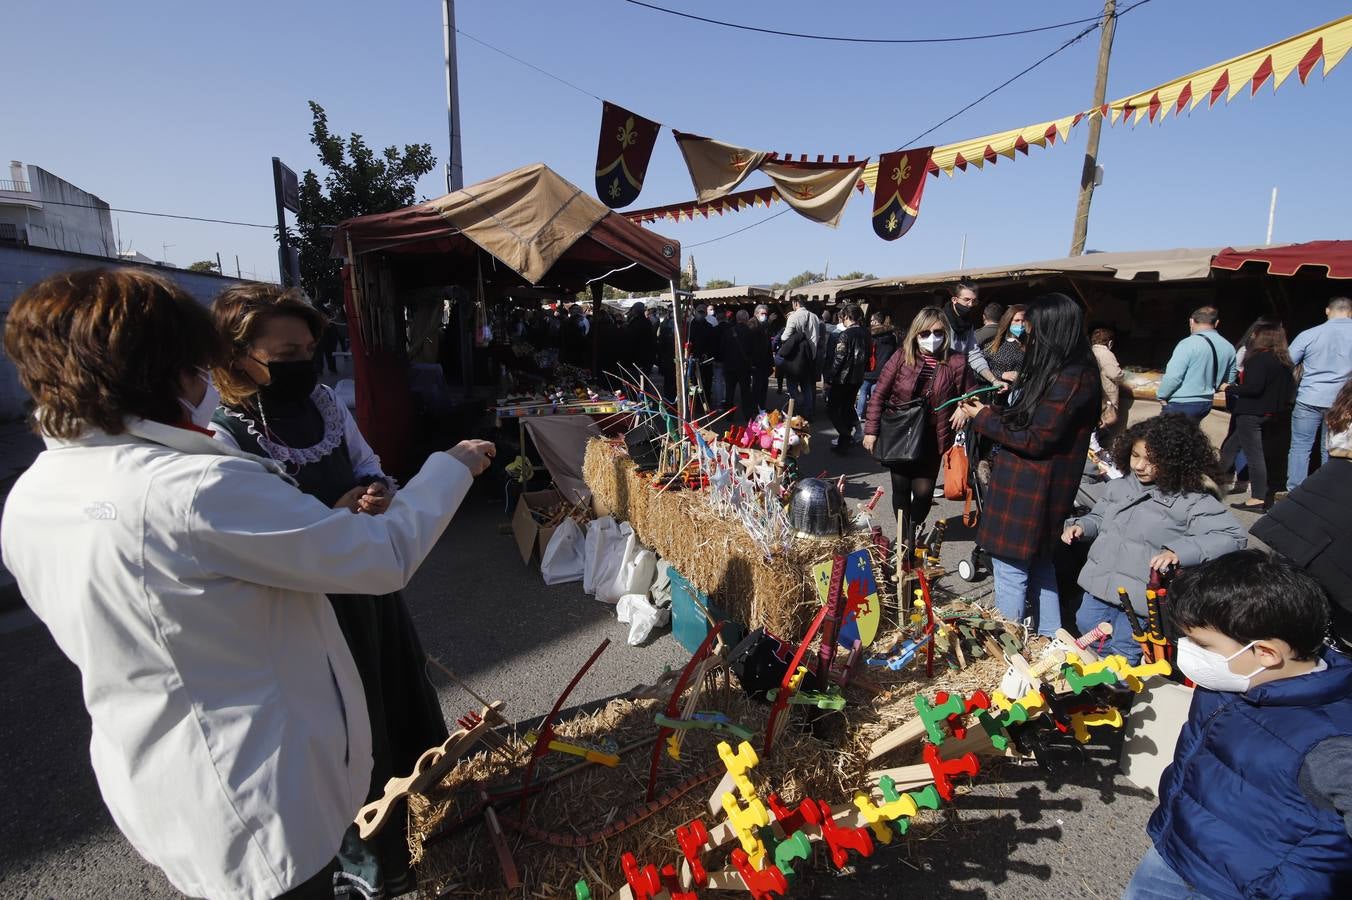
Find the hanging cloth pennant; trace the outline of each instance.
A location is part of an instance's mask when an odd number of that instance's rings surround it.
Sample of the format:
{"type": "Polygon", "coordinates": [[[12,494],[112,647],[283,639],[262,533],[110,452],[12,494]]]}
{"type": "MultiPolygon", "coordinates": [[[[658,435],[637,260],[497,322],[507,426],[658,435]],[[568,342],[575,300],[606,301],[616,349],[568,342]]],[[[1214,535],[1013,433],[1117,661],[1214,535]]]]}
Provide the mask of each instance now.
{"type": "Polygon", "coordinates": [[[872,214],[874,232],[883,240],[895,240],[905,235],[917,219],[933,147],[890,152],[881,156],[878,164],[875,197],[872,214]]]}
{"type": "Polygon", "coordinates": [[[596,190],[598,198],[610,208],[621,208],[634,202],[640,193],[654,146],[662,125],[604,100],[596,168],[596,190]]]}
{"type": "Polygon", "coordinates": [[[620,214],[631,221],[640,224],[669,219],[675,221],[692,220],[697,216],[708,218],[710,214],[721,215],[728,212],[736,212],[749,207],[767,207],[782,200],[776,188],[771,186],[731,193],[709,203],[693,201],[658,207],[626,211],[620,214]]]}
{"type": "Polygon", "coordinates": [[[673,129],[673,133],[684,157],[696,192],[696,199],[703,203],[717,199],[736,189],[751,172],[757,169],[768,156],[765,152],[746,149],[673,129]]]}
{"type": "Polygon", "coordinates": [[[798,162],[770,160],[761,163],[760,169],[771,178],[781,197],[800,214],[817,222],[836,227],[847,203],[868,161],[868,158],[855,162],[798,162]]]}

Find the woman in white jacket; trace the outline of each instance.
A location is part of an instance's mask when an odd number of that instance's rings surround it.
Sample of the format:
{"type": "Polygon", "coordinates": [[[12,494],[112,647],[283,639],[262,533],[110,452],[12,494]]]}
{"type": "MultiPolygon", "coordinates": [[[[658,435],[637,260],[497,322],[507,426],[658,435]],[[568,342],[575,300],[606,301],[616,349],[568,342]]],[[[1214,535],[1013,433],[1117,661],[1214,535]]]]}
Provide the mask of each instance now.
{"type": "Polygon", "coordinates": [[[199,898],[331,897],[340,842],[367,793],[372,760],[363,687],[325,592],[389,593],[404,586],[445,528],[472,482],[491,462],[492,444],[471,440],[430,458],[380,517],[335,510],[297,490],[276,463],[234,450],[213,439],[206,427],[217,402],[206,369],[223,361],[223,350],[205,310],[181,290],[152,274],[131,270],[96,270],[53,277],[26,291],[14,304],[6,325],[5,348],[36,404],[35,420],[48,446],[10,492],[0,530],[5,565],[64,653],[81,669],[85,704],[92,720],[91,761],[104,799],[121,832],[184,893],[199,898]]]}

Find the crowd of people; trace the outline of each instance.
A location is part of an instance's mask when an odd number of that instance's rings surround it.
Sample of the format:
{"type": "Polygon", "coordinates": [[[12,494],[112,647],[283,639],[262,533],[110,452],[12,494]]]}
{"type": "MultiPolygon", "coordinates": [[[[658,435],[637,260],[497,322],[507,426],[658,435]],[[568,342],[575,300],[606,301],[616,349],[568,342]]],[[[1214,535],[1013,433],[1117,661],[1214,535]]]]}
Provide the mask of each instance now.
{"type": "MultiPolygon", "coordinates": [[[[1197,688],[1148,829],[1152,844],[1123,894],[1130,900],[1272,896],[1344,897],[1352,887],[1352,617],[1352,323],[1352,299],[1330,299],[1325,322],[1288,342],[1280,321],[1257,321],[1236,349],[1219,335],[1217,309],[1203,306],[1189,315],[1189,336],[1176,347],[1159,385],[1160,415],[1128,424],[1129,391],[1113,351],[1112,329],[1087,326],[1080,305],[1062,294],[1043,295],[1025,306],[983,310],[981,328],[971,327],[976,287],[962,283],[945,306],[921,309],[868,392],[863,444],[891,470],[894,506],[901,511],[899,540],[909,540],[926,517],[941,455],[962,436],[991,454],[984,508],[975,539],[992,558],[995,604],[1005,618],[1052,638],[1062,626],[1056,545],[1089,544],[1076,578],[1081,591],[1074,623],[1082,635],[1105,621],[1112,625],[1109,649],[1135,664],[1143,658],[1133,622],[1147,619],[1146,589],[1174,578],[1169,609],[1179,669],[1197,688]],[[1224,490],[1244,492],[1233,469],[1247,455],[1251,500],[1230,505],[1265,514],[1251,531],[1278,555],[1247,549],[1248,534],[1223,501],[1224,490]],[[1285,497],[1280,503],[1267,480],[1267,449],[1289,420],[1290,442],[1285,497]],[[1219,392],[1225,395],[1232,425],[1219,453],[1200,427],[1219,392]],[[1315,442],[1322,465],[1308,476],[1315,442]],[[991,397],[967,389],[985,380],[991,397]]],[[[849,441],[849,423],[836,421],[840,441],[849,441]]],[[[858,311],[845,308],[846,322],[859,322],[858,311]]]]}
{"type": "MultiPolygon", "coordinates": [[[[128,840],[190,897],[306,897],[395,895],[409,884],[407,848],[399,826],[369,845],[355,834],[353,813],[448,732],[407,607],[399,594],[496,452],[489,442],[470,440],[431,456],[412,480],[397,488],[335,393],[317,381],[329,320],[297,291],[255,284],[227,289],[208,310],[171,283],[149,272],[95,270],[53,277],[24,292],[9,313],[4,344],[34,402],[34,421],[48,447],[11,490],[0,535],[5,564],[63,652],[78,666],[93,728],[91,759],[105,803],[128,840]]],[[[523,318],[512,327],[566,349],[600,328],[613,358],[676,387],[676,329],[690,348],[689,375],[707,406],[751,415],[764,407],[771,377],[779,377],[804,416],[814,414],[819,380],[842,454],[856,439],[888,469],[904,542],[929,518],[943,455],[959,441],[986,457],[984,510],[974,538],[992,560],[996,604],[1005,618],[1052,637],[1063,625],[1056,567],[1058,547],[1087,544],[1075,626],[1113,622],[1112,650],[1139,661],[1131,620],[1145,615],[1145,587],[1179,571],[1171,596],[1180,670],[1200,688],[1149,827],[1153,845],[1128,889],[1127,897],[1336,896],[1352,881],[1352,663],[1334,648],[1352,643],[1352,300],[1329,300],[1325,322],[1288,342],[1280,321],[1259,320],[1235,348],[1219,336],[1216,308],[1195,309],[1160,383],[1161,415],[1134,422],[1110,327],[1090,327],[1078,302],[1050,293],[1023,305],[978,307],[976,286],[964,282],[902,326],[852,304],[819,314],[798,300],[782,322],[767,305],[733,311],[702,305],[683,323],[635,303],[619,321],[571,310],[523,318]],[[1252,499],[1235,505],[1267,512],[1251,532],[1281,557],[1246,550],[1248,535],[1221,498],[1245,480],[1252,499]],[[1231,432],[1218,451],[1199,427],[1219,391],[1231,402],[1231,432]],[[1266,460],[1289,418],[1288,494],[1278,502],[1266,460]]]]}

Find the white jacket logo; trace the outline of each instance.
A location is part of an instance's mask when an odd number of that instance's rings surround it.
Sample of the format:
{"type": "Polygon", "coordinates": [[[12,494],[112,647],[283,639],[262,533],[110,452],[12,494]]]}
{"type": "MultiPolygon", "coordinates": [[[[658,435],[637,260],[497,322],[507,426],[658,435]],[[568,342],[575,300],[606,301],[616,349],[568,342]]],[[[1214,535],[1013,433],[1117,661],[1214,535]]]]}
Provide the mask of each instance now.
{"type": "Polygon", "coordinates": [[[115,506],[111,502],[101,501],[85,508],[84,512],[90,519],[98,521],[107,520],[115,520],[117,517],[117,511],[115,506]]]}

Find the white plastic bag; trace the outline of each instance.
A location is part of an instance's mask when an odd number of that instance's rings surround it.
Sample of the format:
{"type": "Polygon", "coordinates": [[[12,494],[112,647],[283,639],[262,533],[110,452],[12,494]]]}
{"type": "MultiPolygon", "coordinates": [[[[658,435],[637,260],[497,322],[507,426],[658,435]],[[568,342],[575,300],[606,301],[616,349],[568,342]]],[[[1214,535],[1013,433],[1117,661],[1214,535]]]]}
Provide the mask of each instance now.
{"type": "Polygon", "coordinates": [[[555,530],[543,554],[541,564],[541,572],[546,584],[551,585],[577,581],[582,579],[584,574],[584,552],[585,538],[576,521],[571,518],[565,518],[555,530]]]}
{"type": "Polygon", "coordinates": [[[615,603],[628,593],[634,593],[648,599],[648,593],[653,585],[653,578],[657,576],[657,554],[638,542],[638,536],[631,533],[625,542],[625,557],[608,590],[599,588],[596,592],[596,599],[615,603]]]}
{"type": "Polygon", "coordinates": [[[589,553],[584,570],[584,590],[588,590],[587,573],[591,576],[589,592],[594,594],[597,600],[612,604],[616,603],[621,593],[613,590],[616,579],[625,561],[626,550],[633,533],[629,523],[617,523],[612,519],[598,519],[591,527],[600,531],[591,550],[591,534],[588,534],[589,553]]]}
{"type": "Polygon", "coordinates": [[[584,571],[583,582],[584,592],[590,595],[595,594],[597,585],[596,572],[600,559],[605,555],[601,551],[605,545],[615,540],[618,534],[618,525],[613,517],[608,516],[595,519],[587,525],[584,552],[584,571]]]}
{"type": "Polygon", "coordinates": [[[672,601],[672,588],[670,578],[671,564],[668,560],[658,559],[656,566],[656,576],[650,590],[651,603],[659,609],[670,608],[672,601]]]}
{"type": "Polygon", "coordinates": [[[648,639],[655,627],[665,626],[670,621],[670,609],[657,609],[649,603],[645,594],[626,594],[619,598],[616,607],[617,618],[619,622],[630,626],[627,639],[629,645],[638,646],[648,639]]]}
{"type": "MultiPolygon", "coordinates": [[[[603,582],[598,585],[596,595],[598,600],[609,603],[617,603],[620,598],[627,594],[640,594],[646,599],[655,576],[656,562],[655,554],[641,545],[631,529],[626,533],[621,563],[612,580],[608,583],[603,582]]],[[[627,523],[621,529],[629,529],[627,523]]]]}

